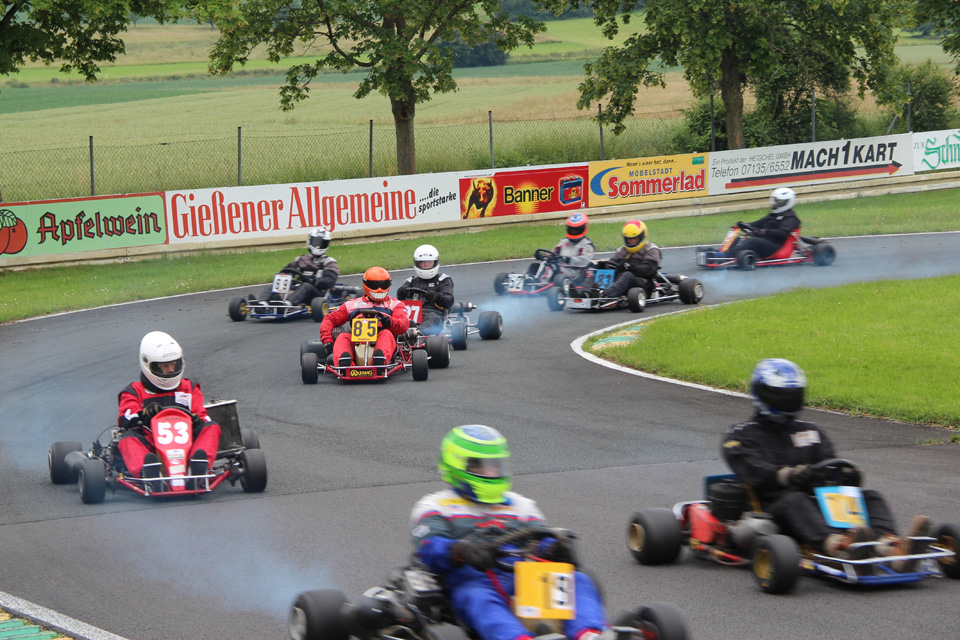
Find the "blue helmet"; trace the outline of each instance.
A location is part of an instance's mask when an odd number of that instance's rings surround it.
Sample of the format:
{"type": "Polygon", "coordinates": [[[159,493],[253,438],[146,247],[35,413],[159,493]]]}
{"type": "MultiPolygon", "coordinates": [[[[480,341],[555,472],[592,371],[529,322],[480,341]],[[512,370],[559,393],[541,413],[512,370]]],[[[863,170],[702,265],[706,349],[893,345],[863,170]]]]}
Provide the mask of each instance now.
{"type": "Polygon", "coordinates": [[[803,370],[796,364],[786,359],[773,358],[761,360],[756,366],[751,377],[750,388],[754,406],[761,415],[781,424],[789,423],[804,406],[804,396],[807,380],[803,370]]]}

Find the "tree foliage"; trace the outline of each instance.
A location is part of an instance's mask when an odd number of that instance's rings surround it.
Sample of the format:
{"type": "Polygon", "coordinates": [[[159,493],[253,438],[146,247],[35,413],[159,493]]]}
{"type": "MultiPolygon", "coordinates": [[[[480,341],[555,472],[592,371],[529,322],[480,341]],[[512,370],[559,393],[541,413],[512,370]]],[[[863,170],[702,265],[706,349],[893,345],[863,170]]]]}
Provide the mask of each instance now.
{"type": "Polygon", "coordinates": [[[453,68],[459,68],[497,66],[506,64],[509,54],[498,47],[494,39],[472,46],[466,44],[459,34],[453,41],[441,43],[443,47],[450,51],[453,58],[453,68]]]}
{"type": "Polygon", "coordinates": [[[943,49],[957,60],[956,73],[960,75],[960,3],[956,0],[917,0],[916,4],[917,8],[916,17],[918,25],[931,24],[936,31],[941,37],[941,45],[943,49]]]}

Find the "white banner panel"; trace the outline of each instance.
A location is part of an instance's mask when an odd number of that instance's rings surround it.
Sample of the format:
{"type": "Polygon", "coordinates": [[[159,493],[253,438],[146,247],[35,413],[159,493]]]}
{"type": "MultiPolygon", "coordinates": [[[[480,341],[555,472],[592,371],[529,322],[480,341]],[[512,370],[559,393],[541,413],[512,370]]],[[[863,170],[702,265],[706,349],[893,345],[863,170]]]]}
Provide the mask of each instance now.
{"type": "Polygon", "coordinates": [[[334,233],[418,224],[456,221],[460,219],[457,173],[443,173],[323,182],[214,188],[166,192],[168,243],[173,244],[289,236],[322,226],[334,233]]]}
{"type": "Polygon", "coordinates": [[[713,152],[709,154],[709,169],[708,194],[714,195],[797,185],[837,182],[913,174],[914,159],[911,133],[888,136],[787,145],[750,149],[713,152]]]}
{"type": "Polygon", "coordinates": [[[930,132],[918,132],[913,134],[914,169],[916,173],[944,169],[955,169],[960,168],[960,130],[955,129],[930,132]]]}

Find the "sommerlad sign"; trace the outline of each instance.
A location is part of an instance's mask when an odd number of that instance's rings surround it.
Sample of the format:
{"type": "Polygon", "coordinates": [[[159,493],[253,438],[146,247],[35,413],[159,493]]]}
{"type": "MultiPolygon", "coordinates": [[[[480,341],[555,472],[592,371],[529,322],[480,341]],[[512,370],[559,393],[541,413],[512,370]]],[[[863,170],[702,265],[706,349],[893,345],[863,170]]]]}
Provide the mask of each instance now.
{"type": "Polygon", "coordinates": [[[913,133],[914,171],[918,172],[960,168],[960,129],[913,133]]]}

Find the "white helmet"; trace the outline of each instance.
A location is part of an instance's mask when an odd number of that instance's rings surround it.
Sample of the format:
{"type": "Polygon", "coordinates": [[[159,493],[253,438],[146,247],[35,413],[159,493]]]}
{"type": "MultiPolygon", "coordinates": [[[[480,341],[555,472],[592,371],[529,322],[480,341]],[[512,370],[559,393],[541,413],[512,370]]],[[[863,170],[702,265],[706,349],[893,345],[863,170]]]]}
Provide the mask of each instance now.
{"type": "Polygon", "coordinates": [[[414,253],[414,269],[417,276],[423,279],[431,279],[435,277],[439,270],[439,252],[433,245],[425,244],[418,247],[414,253]]]}
{"type": "Polygon", "coordinates": [[[141,341],[139,362],[142,373],[150,383],[161,390],[168,391],[176,389],[180,383],[183,371],[183,354],[181,346],[170,336],[166,332],[154,331],[145,335],[141,341]],[[172,371],[164,372],[161,363],[176,363],[172,371]]]}
{"type": "Polygon", "coordinates": [[[771,193],[770,202],[772,213],[780,213],[792,209],[796,202],[796,194],[791,188],[778,188],[771,193]]]}
{"type": "Polygon", "coordinates": [[[311,254],[316,257],[320,257],[324,255],[330,243],[332,236],[330,232],[324,228],[320,227],[313,230],[310,234],[307,241],[307,246],[311,254]]]}

